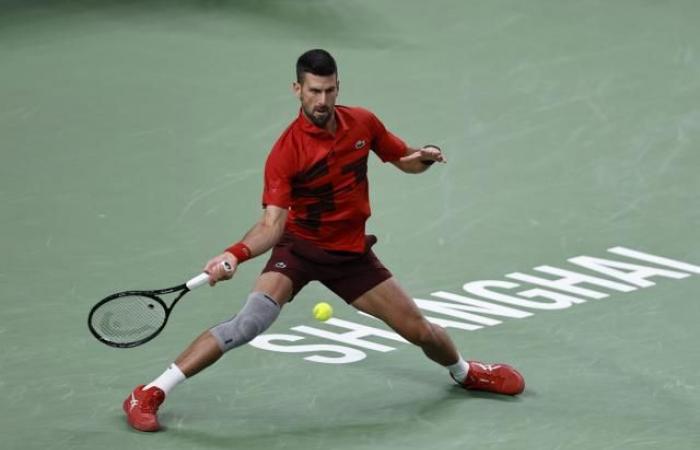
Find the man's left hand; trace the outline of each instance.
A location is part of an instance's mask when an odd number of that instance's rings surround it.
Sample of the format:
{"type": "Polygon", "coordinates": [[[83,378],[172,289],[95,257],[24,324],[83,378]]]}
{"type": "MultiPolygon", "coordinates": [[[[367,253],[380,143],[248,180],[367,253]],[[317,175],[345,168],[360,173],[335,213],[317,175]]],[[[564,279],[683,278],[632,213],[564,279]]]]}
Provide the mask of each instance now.
{"type": "Polygon", "coordinates": [[[420,155],[420,161],[427,165],[431,165],[432,163],[437,162],[446,163],[447,161],[442,152],[440,148],[434,145],[427,145],[422,147],[419,151],[420,155]]]}

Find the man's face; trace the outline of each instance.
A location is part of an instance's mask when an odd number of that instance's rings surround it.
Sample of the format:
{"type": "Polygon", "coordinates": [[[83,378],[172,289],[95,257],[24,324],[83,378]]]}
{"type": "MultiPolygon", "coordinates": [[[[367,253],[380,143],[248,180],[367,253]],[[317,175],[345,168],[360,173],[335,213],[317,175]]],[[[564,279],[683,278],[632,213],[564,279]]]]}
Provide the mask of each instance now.
{"type": "Polygon", "coordinates": [[[309,73],[304,73],[304,78],[302,83],[294,82],[293,88],[295,93],[300,100],[303,111],[308,118],[318,127],[324,128],[328,121],[333,117],[336,100],[339,90],[339,84],[336,74],[328,76],[320,76],[309,73]]]}

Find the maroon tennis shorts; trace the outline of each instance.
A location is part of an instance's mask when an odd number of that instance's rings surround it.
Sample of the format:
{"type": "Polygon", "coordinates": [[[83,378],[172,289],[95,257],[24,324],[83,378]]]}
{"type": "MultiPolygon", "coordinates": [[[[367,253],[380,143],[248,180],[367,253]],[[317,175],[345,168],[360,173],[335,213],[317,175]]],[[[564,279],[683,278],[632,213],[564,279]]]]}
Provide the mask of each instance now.
{"type": "Polygon", "coordinates": [[[285,233],[282,238],[273,249],[271,256],[262,272],[277,272],[283,274],[292,280],[293,284],[292,299],[309,281],[319,281],[349,304],[368,291],[383,281],[392,277],[391,273],[379,260],[371,249],[377,240],[372,234],[365,237],[365,251],[361,253],[325,250],[310,242],[297,237],[289,233],[285,233]]]}

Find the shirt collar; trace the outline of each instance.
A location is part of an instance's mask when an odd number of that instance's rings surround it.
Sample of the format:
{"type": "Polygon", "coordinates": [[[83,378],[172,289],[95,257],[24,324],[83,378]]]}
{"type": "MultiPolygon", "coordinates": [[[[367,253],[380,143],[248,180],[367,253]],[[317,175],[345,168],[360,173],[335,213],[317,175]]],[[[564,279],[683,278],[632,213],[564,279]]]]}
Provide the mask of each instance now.
{"type": "Polygon", "coordinates": [[[301,108],[300,108],[297,120],[301,130],[308,134],[320,137],[329,138],[335,138],[344,134],[348,128],[347,120],[341,111],[337,106],[334,107],[334,111],[337,127],[335,135],[332,134],[326,130],[315,125],[306,117],[301,108]]]}

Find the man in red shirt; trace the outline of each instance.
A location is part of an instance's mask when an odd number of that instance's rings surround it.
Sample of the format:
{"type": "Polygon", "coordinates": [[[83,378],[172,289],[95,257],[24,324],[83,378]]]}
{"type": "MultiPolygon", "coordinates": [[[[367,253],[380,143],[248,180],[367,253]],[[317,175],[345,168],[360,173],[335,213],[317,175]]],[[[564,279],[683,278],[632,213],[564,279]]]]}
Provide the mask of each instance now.
{"type": "Polygon", "coordinates": [[[335,61],[327,51],[316,49],[305,53],[297,60],[297,80],[292,86],[301,103],[299,115],[276,142],[266,161],[262,217],[241,240],[207,263],[205,269],[212,285],[232,277],[238,264],[272,249],[271,256],[241,311],[234,317],[201,334],[164,373],[147,386],[138,386],[124,402],[123,407],[130,425],[141,431],[158,431],[157,409],[174,386],[218,360],[225,352],[248,342],[267,329],[277,317],[281,309],[310,281],[318,280],[355,308],[382,320],[405,339],[421,348],[428,358],[447,368],[453,379],[466,389],[516,395],[524,390],[524,379],[514,368],[505,364],[486,364],[463,360],[446,332],[426,319],[413,301],[370,249],[377,238],[365,235],[365,223],[370,215],[367,176],[367,159],[371,150],[384,162],[390,162],[405,173],[425,172],[435,162],[446,163],[441,150],[433,145],[413,149],[387,130],[378,118],[365,109],[336,105],[339,86],[335,61]]]}

